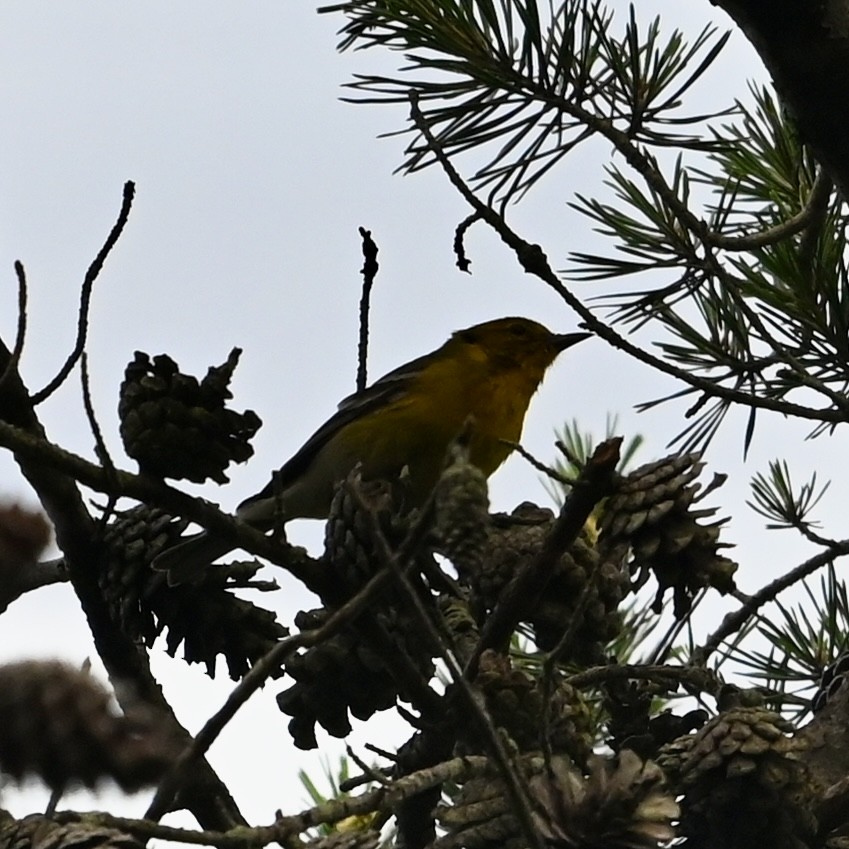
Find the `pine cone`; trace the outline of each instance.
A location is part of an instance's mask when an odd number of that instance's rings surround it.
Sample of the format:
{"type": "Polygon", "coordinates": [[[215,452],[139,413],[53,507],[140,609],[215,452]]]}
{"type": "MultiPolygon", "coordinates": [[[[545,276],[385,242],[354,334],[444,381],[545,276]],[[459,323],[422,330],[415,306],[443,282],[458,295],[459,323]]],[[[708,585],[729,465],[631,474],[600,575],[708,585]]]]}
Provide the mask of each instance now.
{"type": "MultiPolygon", "coordinates": [[[[332,736],[343,739],[352,731],[348,714],[362,720],[370,718],[374,713],[394,707],[399,696],[405,695],[384,658],[388,652],[393,655],[405,653],[414,663],[418,663],[424,680],[431,678],[433,668],[429,653],[423,653],[416,640],[408,640],[399,614],[387,609],[367,613],[372,620],[367,630],[370,637],[365,638],[356,627],[344,629],[327,640],[288,660],[285,666],[286,672],[296,683],[276,697],[280,710],[293,717],[288,726],[295,745],[302,749],[316,748],[315,725],[319,724],[332,736]],[[378,641],[384,645],[382,649],[374,648],[378,641]]],[[[320,627],[329,617],[332,611],[322,609],[298,614],[294,624],[302,630],[320,627]]]]}
{"type": "Polygon", "coordinates": [[[13,820],[0,825],[0,849],[143,849],[143,844],[131,836],[116,829],[83,821],[62,823],[40,814],[34,814],[17,821],[13,820]]]}
{"type": "Polygon", "coordinates": [[[513,668],[510,658],[489,649],[480,656],[478,673],[475,682],[484,695],[487,707],[495,725],[505,729],[520,751],[525,753],[539,750],[544,708],[542,695],[531,678],[521,670],[513,668]]]}
{"type": "Polygon", "coordinates": [[[687,763],[695,743],[694,735],[686,734],[663,745],[660,750],[656,761],[665,774],[667,784],[676,796],[680,796],[682,792],[682,774],[685,763],[687,763]]]}
{"type": "MultiPolygon", "coordinates": [[[[114,620],[129,637],[150,647],[164,631],[167,652],[174,656],[181,646],[187,663],[204,663],[209,675],[214,677],[218,655],[225,658],[231,678],[238,679],[289,632],[277,622],[275,614],[235,595],[232,590],[253,585],[253,578],[260,567],[259,563],[233,564],[205,569],[202,583],[168,586],[164,573],[152,571],[150,564],[154,557],[179,538],[188,523],[156,508],[140,505],[115,515],[105,530],[99,582],[114,620]]],[[[264,584],[261,589],[277,588],[275,584],[264,584]]]]}
{"type": "Polygon", "coordinates": [[[159,632],[147,597],[163,579],[152,571],[150,565],[154,557],[177,542],[188,525],[188,520],[173,516],[157,508],[139,505],[125,511],[117,512],[106,527],[103,537],[103,557],[99,574],[100,588],[108,604],[112,618],[128,636],[149,646],[159,632]]]}
{"type": "MultiPolygon", "coordinates": [[[[406,663],[415,668],[423,680],[429,680],[434,670],[430,649],[430,641],[404,598],[399,597],[392,581],[387,581],[386,588],[374,596],[368,611],[327,640],[286,661],[285,670],[296,683],[277,697],[279,709],[293,717],[288,727],[298,748],[316,748],[315,725],[319,724],[333,736],[344,737],[351,731],[349,714],[364,720],[395,705],[397,698],[407,695],[403,682],[396,680],[394,658],[406,656],[406,663]]],[[[390,547],[405,537],[410,517],[399,516],[396,497],[388,484],[378,481],[362,483],[356,470],[335,492],[326,529],[325,572],[332,577],[321,597],[326,607],[298,615],[294,623],[303,630],[319,627],[377,573],[383,558],[375,551],[370,522],[361,505],[371,511],[390,547]]],[[[421,597],[426,606],[433,604],[430,594],[422,586],[421,597]]]]}
{"type": "Polygon", "coordinates": [[[0,575],[5,574],[7,570],[25,568],[37,560],[50,541],[51,531],[50,524],[43,513],[26,509],[14,503],[0,505],[0,575]]]}
{"type": "Polygon", "coordinates": [[[193,376],[180,373],[178,365],[166,355],[155,356],[152,362],[146,353],[136,352],[134,360],[127,366],[121,387],[119,404],[120,432],[128,455],[138,461],[141,471],[162,478],[185,479],[199,483],[212,479],[221,484],[229,481],[224,471],[231,462],[245,462],[254,452],[249,442],[261,425],[259,417],[251,410],[240,414],[225,407],[225,402],[233,397],[228,386],[241,352],[239,348],[234,348],[225,364],[210,369],[200,382],[193,376]]]}
{"type": "Polygon", "coordinates": [[[589,708],[577,690],[563,682],[549,694],[542,680],[535,680],[525,672],[515,667],[509,657],[487,650],[481,655],[476,683],[485,697],[487,707],[495,725],[505,730],[520,752],[529,753],[546,749],[555,753],[567,753],[575,763],[585,764],[593,746],[592,726],[589,708]]]}
{"type": "MultiPolygon", "coordinates": [[[[581,620],[571,644],[571,659],[580,663],[598,662],[603,655],[602,647],[620,632],[622,621],[619,605],[630,588],[629,575],[618,560],[601,557],[589,538],[579,537],[558,562],[548,582],[543,598],[522,616],[533,626],[538,648],[548,651],[554,648],[577,614],[577,603],[588,582],[590,586],[583,598],[581,620]]],[[[493,609],[509,581],[525,562],[538,555],[555,521],[552,512],[526,503],[516,508],[510,516],[496,515],[489,533],[486,552],[479,570],[469,577],[474,595],[485,609],[493,609]]]]}
{"type": "Polygon", "coordinates": [[[599,548],[608,559],[617,560],[631,552],[630,571],[637,574],[636,587],[642,586],[653,573],[659,585],[654,608],[659,613],[666,589],[673,588],[675,616],[681,618],[688,612],[697,591],[708,585],[724,593],[734,591],[733,575],[737,567],[734,562],[718,553],[719,549],[730,546],[718,541],[721,528],[726,519],[700,525],[699,520],[714,516],[717,508],[693,509],[693,505],[702,497],[724,481],[724,477],[715,477],[713,484],[697,499],[700,484],[693,482],[704,466],[697,453],[671,456],[639,468],[623,479],[614,494],[607,501],[600,524],[599,548]]]}
{"type": "MultiPolygon", "coordinates": [[[[561,681],[550,696],[547,706],[547,732],[551,752],[567,754],[576,765],[583,767],[588,763],[595,740],[596,718],[593,714],[592,706],[584,697],[580,690],[573,687],[565,681],[561,681]]],[[[544,692],[542,681],[537,681],[537,688],[544,692]]]]}
{"type": "MultiPolygon", "coordinates": [[[[603,847],[607,849],[652,849],[676,836],[671,822],[678,816],[678,806],[665,787],[661,770],[652,762],[644,762],[632,752],[626,750],[616,759],[591,758],[589,775],[585,777],[564,756],[552,758],[550,771],[542,767],[528,778],[529,793],[534,802],[533,819],[543,842],[578,849],[584,847],[603,847]]],[[[453,806],[441,806],[437,813],[448,834],[435,842],[436,849],[451,849],[462,846],[471,849],[494,849],[495,846],[527,846],[509,798],[500,778],[467,781],[453,806]]]]}
{"type": "Polygon", "coordinates": [[[450,449],[451,461],[437,483],[434,495],[435,500],[434,535],[437,541],[437,550],[451,560],[461,577],[471,574],[479,569],[485,552],[489,523],[487,478],[481,470],[469,462],[467,449],[456,441],[450,449]]]}
{"type": "Polygon", "coordinates": [[[380,528],[387,540],[398,540],[403,537],[407,524],[398,514],[391,484],[380,480],[365,482],[361,480],[359,473],[356,469],[336,488],[325,528],[325,548],[324,559],[328,574],[333,574],[333,583],[327,587],[328,600],[343,603],[365,584],[377,571],[375,564],[380,557],[374,549],[374,542],[368,521],[360,505],[361,498],[376,517],[380,528]]]}
{"type": "Polygon", "coordinates": [[[479,640],[479,631],[468,601],[465,597],[461,598],[446,594],[439,597],[438,606],[443,622],[451,635],[454,651],[461,665],[465,666],[476,650],[479,640]]]}
{"type": "MultiPolygon", "coordinates": [[[[38,564],[38,560],[51,539],[51,525],[43,513],[23,508],[15,503],[0,504],[0,598],[0,614],[23,593],[43,583],[36,578],[47,566],[38,564]]],[[[60,565],[57,569],[59,577],[65,572],[64,565],[60,565]]]]}
{"type": "Polygon", "coordinates": [[[816,832],[816,823],[810,811],[811,801],[808,797],[806,768],[798,756],[799,744],[788,735],[794,727],[778,714],[760,707],[736,707],[718,715],[693,736],[685,751],[680,752],[677,766],[678,788],[684,793],[681,822],[690,847],[746,847],[766,845],[780,849],[801,849],[816,832]]]}
{"type": "Polygon", "coordinates": [[[88,674],[54,661],[29,661],[0,666],[0,769],[17,780],[36,774],[54,791],[76,783],[92,787],[104,778],[112,778],[125,790],[131,791],[156,782],[170,764],[175,754],[153,730],[141,727],[139,723],[113,713],[110,705],[111,695],[88,674]]]}
{"type": "Polygon", "coordinates": [[[552,776],[544,774],[531,779],[531,790],[539,801],[546,815],[536,814],[540,834],[548,841],[561,840],[572,846],[602,846],[606,849],[647,849],[669,842],[676,834],[671,822],[678,818],[679,810],[674,798],[666,787],[663,773],[656,764],[641,759],[633,752],[625,750],[617,758],[607,759],[596,756],[591,760],[589,774],[586,778],[562,759],[554,759],[552,776]]]}
{"type": "Polygon", "coordinates": [[[436,810],[437,819],[446,833],[433,842],[434,849],[495,849],[499,847],[513,847],[520,836],[519,822],[511,810],[505,787],[499,779],[481,778],[466,782],[451,804],[440,804],[436,810]]]}

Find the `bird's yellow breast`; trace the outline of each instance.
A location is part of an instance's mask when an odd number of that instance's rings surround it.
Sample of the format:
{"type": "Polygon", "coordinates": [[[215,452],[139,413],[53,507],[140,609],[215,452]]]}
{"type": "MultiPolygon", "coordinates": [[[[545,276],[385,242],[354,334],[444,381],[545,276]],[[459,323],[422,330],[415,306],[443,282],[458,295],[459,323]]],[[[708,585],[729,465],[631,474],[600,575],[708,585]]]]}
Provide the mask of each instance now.
{"type": "Polygon", "coordinates": [[[525,371],[509,369],[493,372],[492,365],[481,353],[459,360],[437,362],[417,376],[402,397],[346,426],[346,442],[357,446],[365,477],[393,478],[406,466],[409,470],[411,485],[417,497],[425,498],[438,478],[449,445],[470,422],[470,460],[487,475],[493,474],[512,450],[503,441],[518,442],[529,402],[542,377],[541,373],[528,375],[525,371]]]}

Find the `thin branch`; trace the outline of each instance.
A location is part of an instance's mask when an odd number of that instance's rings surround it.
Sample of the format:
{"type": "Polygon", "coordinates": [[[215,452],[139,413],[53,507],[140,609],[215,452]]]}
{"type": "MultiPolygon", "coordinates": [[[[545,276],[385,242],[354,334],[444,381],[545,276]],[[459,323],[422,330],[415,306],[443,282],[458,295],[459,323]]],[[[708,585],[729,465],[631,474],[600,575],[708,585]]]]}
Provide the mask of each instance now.
{"type": "Polygon", "coordinates": [[[849,554],[849,540],[843,540],[836,543],[763,587],[755,593],[737,610],[726,615],[719,626],[708,638],[703,645],[694,650],[690,662],[694,665],[704,665],[711,654],[716,651],[722,642],[745,626],[747,622],[762,606],[775,599],[779,593],[838,558],[849,554]]]}
{"type": "Polygon", "coordinates": [[[670,681],[683,683],[696,691],[716,694],[723,683],[715,673],[702,667],[691,666],[643,665],[611,665],[593,667],[565,678],[564,682],[576,688],[583,688],[617,680],[645,680],[667,685],[670,681]]]}
{"type": "Polygon", "coordinates": [[[535,469],[547,477],[560,485],[569,486],[574,485],[575,481],[559,473],[555,470],[535,457],[519,443],[504,439],[498,440],[515,451],[535,469]]]}
{"type": "Polygon", "coordinates": [[[63,558],[57,558],[52,560],[33,563],[20,564],[20,568],[0,568],[0,574],[3,578],[0,582],[0,613],[6,610],[8,606],[28,592],[57,583],[68,582],[70,578],[63,558]]]}
{"type": "Polygon", "coordinates": [[[834,185],[831,177],[824,169],[820,167],[809,197],[807,208],[812,207],[812,219],[807,226],[799,242],[799,254],[803,268],[809,268],[813,275],[815,266],[813,261],[815,248],[828,214],[829,202],[834,185]]]}
{"type": "Polygon", "coordinates": [[[711,230],[705,221],[698,218],[663,177],[653,157],[639,148],[628,133],[615,127],[612,121],[591,112],[575,102],[556,98],[543,98],[581,122],[591,130],[607,139],[635,171],[641,175],[647,184],[662,200],[686,229],[712,248],[735,252],[747,251],[768,246],[802,232],[817,219],[823,196],[829,197],[832,186],[831,180],[821,172],[814,184],[805,207],[794,216],[778,225],[759,232],[738,236],[727,236],[711,230]]]}
{"type": "MultiPolygon", "coordinates": [[[[91,396],[88,368],[88,357],[84,351],[81,357],[81,379],[84,409],[95,441],[95,452],[107,475],[114,475],[115,467],[107,448],[101,429],[96,417],[91,396]]],[[[106,527],[112,515],[118,499],[117,495],[110,495],[99,519],[99,527],[102,532],[106,527]]]]}
{"type": "MultiPolygon", "coordinates": [[[[463,783],[483,775],[492,775],[494,771],[491,759],[483,756],[457,757],[398,779],[388,786],[382,786],[360,795],[331,799],[295,815],[281,817],[271,825],[252,828],[240,827],[227,831],[202,831],[162,825],[147,819],[122,818],[99,812],[57,812],[56,819],[60,822],[85,822],[105,825],[146,839],[158,839],[197,845],[208,845],[224,849],[243,849],[247,846],[262,846],[276,842],[284,842],[292,835],[296,835],[322,824],[332,824],[354,816],[366,815],[378,810],[394,810],[407,799],[448,781],[463,783]]],[[[538,769],[542,766],[540,758],[531,758],[528,765],[532,769],[538,769]]]]}
{"type": "Polygon", "coordinates": [[[702,587],[693,600],[686,616],[674,620],[649,654],[644,658],[649,665],[665,664],[680,633],[686,628],[692,632],[692,620],[695,612],[706,598],[708,593],[708,587],[702,587]]]}
{"type": "Polygon", "coordinates": [[[48,398],[65,380],[84,351],[87,336],[89,308],[93,285],[99,274],[107,257],[117,242],[127,222],[135,193],[135,185],[131,180],[124,183],[122,204],[118,217],[102,247],[87,271],[81,289],[77,337],[74,348],[57,374],[44,388],[32,395],[32,405],[36,406],[48,398]]]}
{"type": "MultiPolygon", "coordinates": [[[[519,236],[493,208],[483,203],[468,187],[438,143],[419,109],[417,92],[411,92],[410,97],[412,118],[417,127],[424,135],[450,181],[469,204],[515,253],[520,264],[526,272],[539,278],[557,292],[566,303],[581,317],[584,327],[613,346],[662,373],[669,375],[710,396],[746,406],[767,409],[804,419],[825,422],[841,423],[847,420],[842,412],[829,408],[812,409],[797,404],[742,392],[716,383],[712,380],[693,374],[651,354],[629,341],[600,319],[565,286],[551,267],[541,247],[527,242],[519,236]]],[[[689,210],[685,210],[696,227],[702,226],[689,210]]]]}
{"type": "Polygon", "coordinates": [[[81,356],[81,380],[84,408],[89,425],[95,441],[95,454],[107,473],[113,472],[115,467],[107,448],[100,426],[97,420],[91,396],[87,355],[83,352],[81,356]]]}
{"type": "Polygon", "coordinates": [[[475,211],[469,215],[456,227],[453,247],[456,259],[456,265],[461,271],[471,274],[470,270],[471,260],[468,259],[465,248],[465,235],[468,230],[480,217],[475,211]]]}
{"type": "Polygon", "coordinates": [[[832,179],[820,168],[812,187],[805,206],[796,214],[778,224],[761,231],[736,237],[728,236],[709,230],[706,241],[715,248],[733,252],[750,251],[770,246],[806,231],[819,220],[822,214],[821,210],[827,203],[833,187],[832,179]]]}
{"type": "Polygon", "coordinates": [[[28,291],[25,270],[23,264],[19,261],[15,261],[14,267],[18,283],[18,312],[16,338],[12,352],[0,379],[0,388],[1,390],[11,374],[16,372],[25,342],[27,323],[27,311],[28,291]]]}
{"type": "Polygon", "coordinates": [[[362,250],[364,262],[361,272],[363,279],[362,291],[360,303],[359,318],[358,368],[356,382],[357,391],[363,391],[367,385],[367,369],[369,326],[370,300],[372,287],[379,268],[377,257],[379,250],[371,235],[371,231],[359,226],[359,231],[362,241],[362,250]]]}
{"type": "Polygon", "coordinates": [[[362,774],[359,778],[363,779],[367,782],[373,782],[388,786],[391,782],[387,774],[365,762],[354,750],[349,743],[346,743],[346,753],[348,758],[360,769],[362,774]]]}
{"type": "Polygon", "coordinates": [[[188,518],[210,531],[228,538],[238,547],[269,560],[286,569],[312,589],[317,590],[326,586],[330,578],[323,569],[295,547],[286,547],[252,527],[223,512],[211,503],[187,494],[153,478],[116,469],[110,475],[101,467],[21,428],[0,421],[0,445],[24,457],[34,459],[68,475],[81,484],[104,494],[131,498],[144,503],[155,504],[170,513],[188,518]]]}

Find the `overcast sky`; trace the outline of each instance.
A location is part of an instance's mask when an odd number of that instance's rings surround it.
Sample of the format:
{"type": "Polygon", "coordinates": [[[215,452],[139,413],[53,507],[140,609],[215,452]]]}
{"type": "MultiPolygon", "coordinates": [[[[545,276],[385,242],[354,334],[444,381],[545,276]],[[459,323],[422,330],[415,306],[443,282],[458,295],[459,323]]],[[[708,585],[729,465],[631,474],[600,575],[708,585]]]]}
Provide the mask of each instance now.
{"type": "MultiPolygon", "coordinates": [[[[117,391],[125,365],[135,350],[170,354],[185,370],[201,375],[237,345],[245,349],[233,386],[236,409],[253,408],[264,420],[252,462],[231,472],[231,486],[202,490],[229,510],[255,491],[354,387],[360,257],[358,225],[371,229],[380,247],[381,268],[373,297],[371,377],[436,347],[455,329],[506,314],[528,315],[564,332],[577,322],[553,292],[526,276],[499,241],[478,228],[468,240],[473,276],[457,272],[451,248],[454,227],[468,212],[440,172],[394,177],[403,141],[375,137],[404,125],[404,110],[341,104],[340,87],[353,72],[395,67],[402,57],[335,53],[337,17],[320,16],[303,2],[7,2],[0,7],[0,329],[7,342],[14,338],[16,293],[12,261],[24,261],[30,282],[29,333],[22,374],[33,390],[52,377],[74,343],[80,281],[116,218],[124,180],[135,180],[138,193],[129,223],[95,287],[88,349],[95,409],[116,458],[124,458],[117,435],[117,391]]],[[[568,352],[547,379],[528,416],[524,444],[541,459],[553,458],[552,429],[574,416],[599,433],[609,412],[619,413],[623,434],[645,433],[644,461],[658,457],[681,426],[679,407],[637,417],[632,405],[672,388],[593,339],[568,352]]],[[[257,696],[212,752],[212,760],[253,822],[269,822],[275,809],[296,810],[303,794],[291,781],[295,764],[317,764],[292,750],[274,700],[277,684],[257,696]],[[251,731],[263,726],[263,780],[258,786],[251,731]]],[[[807,549],[760,530],[763,523],[741,512],[748,477],[791,445],[800,478],[830,447],[824,442],[803,455],[795,448],[800,429],[773,421],[765,426],[745,467],[741,465],[742,425],[739,415],[725,428],[708,456],[711,471],[729,471],[732,480],[712,501],[741,516],[726,533],[744,567],[741,585],[750,590],[803,557],[807,549]]],[[[569,250],[586,247],[589,228],[565,207],[573,192],[594,193],[602,176],[605,150],[598,146],[570,160],[511,215],[524,237],[541,243],[558,269],[569,250]]],[[[71,589],[59,586],[20,601],[0,618],[0,659],[59,655],[78,665],[93,650],[71,589]]],[[[222,702],[229,687],[155,651],[155,668],[185,722],[193,729],[222,702]]],[[[735,35],[713,73],[702,80],[695,109],[716,108],[746,94],[745,79],[764,76],[747,44],[735,35]]],[[[93,457],[76,375],[39,411],[51,439],[89,458],[93,457]]],[[[522,500],[547,500],[536,473],[515,457],[492,480],[493,507],[507,510],[522,500]]],[[[709,3],[640,3],[639,15],[659,14],[693,34],[718,10],[709,3]]],[[[276,605],[286,623],[307,598],[282,574],[283,592],[261,602],[276,605]]],[[[12,463],[2,463],[0,485],[6,497],[30,498],[12,463]]],[[[17,815],[43,804],[47,794],[3,795],[17,815]]],[[[318,550],[321,526],[306,522],[292,536],[318,550]]],[[[148,798],[143,794],[121,810],[141,813],[148,798]]]]}

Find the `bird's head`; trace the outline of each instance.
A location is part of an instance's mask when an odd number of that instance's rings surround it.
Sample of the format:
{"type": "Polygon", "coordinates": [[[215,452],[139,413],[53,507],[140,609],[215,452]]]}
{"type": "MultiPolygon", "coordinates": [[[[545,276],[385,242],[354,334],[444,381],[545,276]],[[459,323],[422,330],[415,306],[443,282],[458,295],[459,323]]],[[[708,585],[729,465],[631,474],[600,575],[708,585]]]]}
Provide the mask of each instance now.
{"type": "Polygon", "coordinates": [[[489,321],[455,333],[453,338],[467,345],[476,346],[496,366],[506,369],[518,369],[541,379],[546,370],[563,350],[592,335],[586,332],[559,334],[553,333],[540,323],[523,317],[508,317],[489,321]]]}

